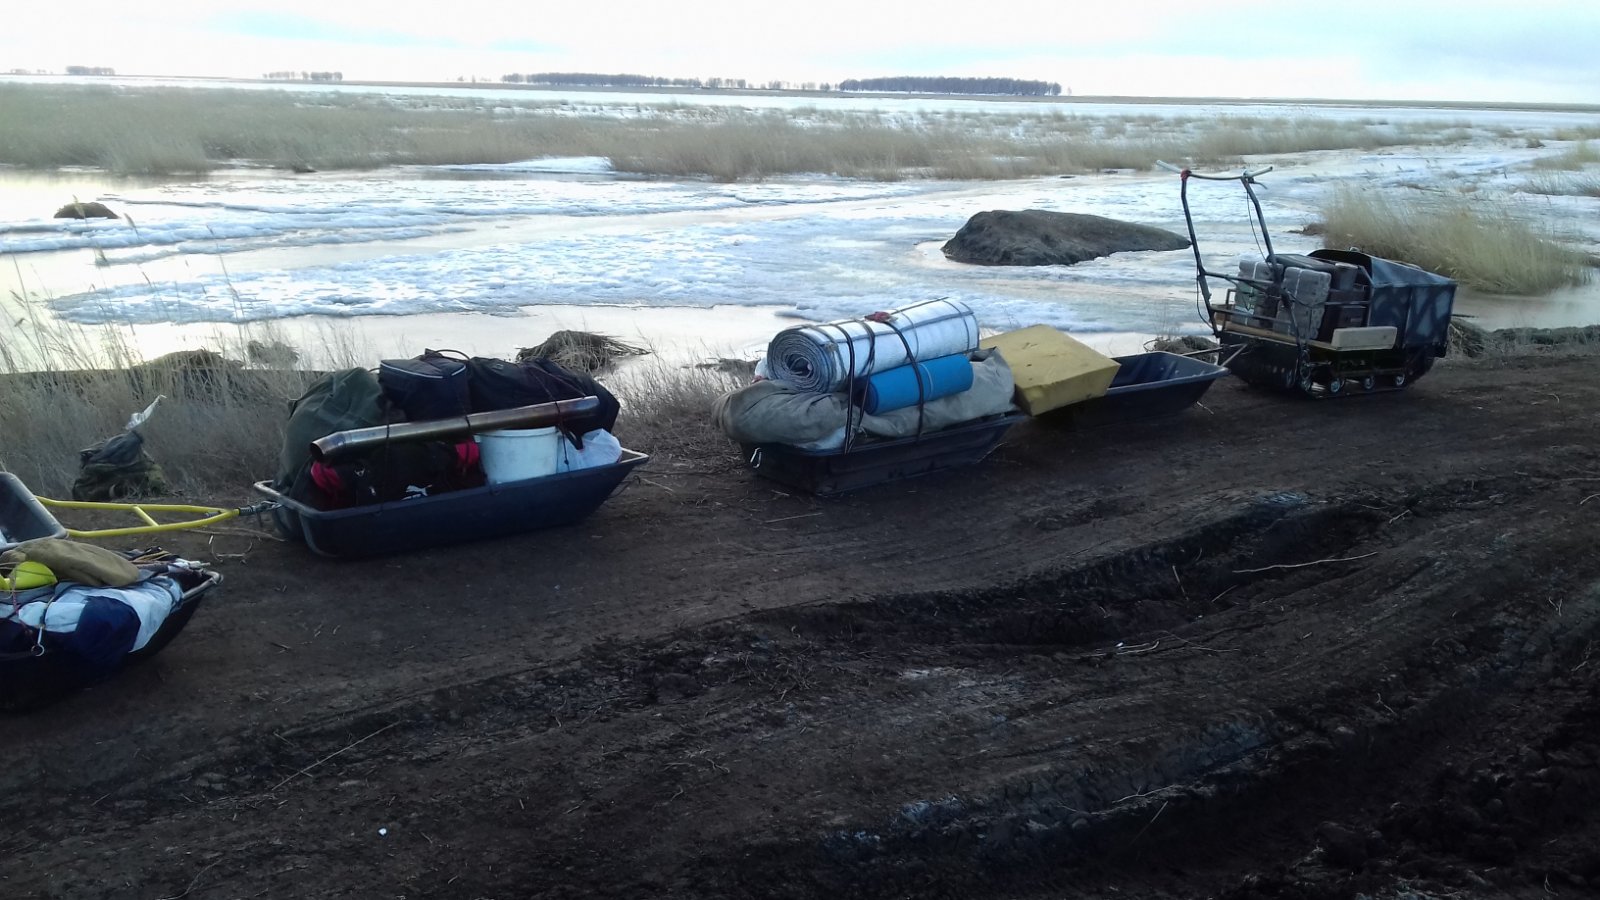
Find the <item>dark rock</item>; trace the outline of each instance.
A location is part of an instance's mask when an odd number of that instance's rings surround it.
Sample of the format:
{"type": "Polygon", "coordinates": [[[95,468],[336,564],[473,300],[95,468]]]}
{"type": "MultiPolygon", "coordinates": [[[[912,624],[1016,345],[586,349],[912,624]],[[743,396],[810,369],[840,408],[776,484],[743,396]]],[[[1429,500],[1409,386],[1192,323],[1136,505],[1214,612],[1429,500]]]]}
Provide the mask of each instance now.
{"type": "Polygon", "coordinates": [[[712,362],[695,363],[690,366],[695,369],[715,371],[746,379],[753,378],[758,361],[721,357],[712,362]]]}
{"type": "Polygon", "coordinates": [[[1451,353],[1471,358],[1483,355],[1491,341],[1491,332],[1463,319],[1452,318],[1448,326],[1449,349],[1451,353]]]}
{"type": "Polygon", "coordinates": [[[1325,858],[1328,863],[1350,869],[1360,869],[1368,859],[1367,836],[1333,822],[1324,822],[1316,828],[1316,836],[1325,858]]]}
{"type": "Polygon", "coordinates": [[[1600,342],[1600,325],[1586,325],[1549,328],[1509,328],[1499,329],[1492,333],[1494,338],[1500,342],[1514,347],[1530,345],[1534,347],[1556,347],[1570,345],[1592,345],[1600,342]]]}
{"type": "Polygon", "coordinates": [[[969,264],[1030,266],[1045,265],[1069,265],[1119,252],[1180,250],[1189,247],[1188,240],[1164,229],[1122,222],[1097,216],[1036,210],[1014,211],[982,211],[972,217],[942,248],[946,258],[969,264]]]}
{"type": "Polygon", "coordinates": [[[263,341],[251,338],[246,345],[246,354],[249,360],[259,364],[277,367],[291,367],[301,358],[299,352],[291,346],[281,341],[263,341]]]}
{"type": "Polygon", "coordinates": [[[205,349],[175,351],[147,362],[129,366],[128,371],[129,382],[145,393],[161,393],[180,399],[215,399],[225,394],[229,389],[243,383],[240,376],[244,366],[218,352],[205,349]]]}
{"type": "Polygon", "coordinates": [[[1208,338],[1197,335],[1187,335],[1174,338],[1158,338],[1149,345],[1152,351],[1168,352],[1182,354],[1204,351],[1215,350],[1219,346],[1217,342],[1208,338]]]}
{"type": "Polygon", "coordinates": [[[549,359],[564,367],[578,372],[595,373],[609,370],[622,358],[645,355],[650,352],[647,348],[633,345],[605,335],[573,330],[559,330],[550,335],[545,341],[536,347],[519,349],[515,358],[518,363],[538,359],[549,359]]]}
{"type": "Polygon", "coordinates": [[[80,219],[97,218],[116,219],[120,217],[103,204],[95,201],[85,203],[74,201],[59,208],[54,214],[54,218],[71,218],[80,219]]]}

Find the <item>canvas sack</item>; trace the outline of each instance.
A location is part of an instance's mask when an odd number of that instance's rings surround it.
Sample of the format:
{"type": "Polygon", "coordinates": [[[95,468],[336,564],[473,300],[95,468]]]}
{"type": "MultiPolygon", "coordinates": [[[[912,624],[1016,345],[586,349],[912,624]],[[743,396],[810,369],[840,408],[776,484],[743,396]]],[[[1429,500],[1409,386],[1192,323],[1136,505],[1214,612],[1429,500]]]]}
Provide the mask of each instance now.
{"type": "Polygon", "coordinates": [[[594,412],[573,416],[558,426],[581,448],[582,435],[598,429],[612,430],[621,406],[612,393],[590,376],[573,372],[548,359],[541,358],[515,362],[494,358],[472,357],[467,364],[471,372],[470,392],[472,412],[479,412],[506,409],[591,396],[598,397],[600,407],[594,412]]]}
{"type": "Polygon", "coordinates": [[[427,350],[420,358],[381,360],[377,378],[385,397],[412,422],[460,417],[470,412],[469,371],[466,363],[427,350]]]}

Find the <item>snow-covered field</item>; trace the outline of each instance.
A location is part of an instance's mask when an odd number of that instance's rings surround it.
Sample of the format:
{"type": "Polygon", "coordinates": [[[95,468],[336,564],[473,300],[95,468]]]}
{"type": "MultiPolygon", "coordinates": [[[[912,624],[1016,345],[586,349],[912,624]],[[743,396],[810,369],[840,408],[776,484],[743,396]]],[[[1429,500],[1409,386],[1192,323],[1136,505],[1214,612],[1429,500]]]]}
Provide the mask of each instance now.
{"type": "MultiPolygon", "coordinates": [[[[714,355],[749,351],[794,319],[829,320],[941,296],[968,301],[990,329],[1047,322],[1086,337],[1203,331],[1195,310],[1193,257],[1187,252],[1121,254],[1067,268],[989,268],[950,264],[938,249],[972,215],[982,210],[1035,208],[1100,215],[1183,231],[1177,176],[1124,172],[1006,182],[864,182],[811,176],[738,184],[640,179],[613,175],[603,159],[539,159],[509,166],[411,167],[356,173],[219,172],[201,179],[117,180],[86,171],[43,176],[0,171],[0,303],[19,329],[115,329],[147,354],[206,343],[225,325],[267,322],[297,345],[367,340],[377,353],[416,352],[425,344],[495,354],[536,343],[556,327],[586,327],[714,355]],[[125,218],[83,222],[47,218],[56,206],[73,199],[102,201],[125,218]]],[[[1448,110],[1434,115],[1461,133],[1455,142],[1409,148],[1291,154],[1251,162],[1275,166],[1262,197],[1276,250],[1307,251],[1318,244],[1292,231],[1315,220],[1323,192],[1346,181],[1515,194],[1528,211],[1565,227],[1591,251],[1600,238],[1600,199],[1521,194],[1538,156],[1560,151],[1559,143],[1532,149],[1530,138],[1568,127],[1595,127],[1600,117],[1572,113],[1448,110]]],[[[1202,251],[1218,266],[1259,249],[1237,185],[1200,183],[1190,189],[1202,251]]],[[[1458,307],[1493,325],[1589,323],[1600,313],[1593,287],[1542,298],[1463,297],[1458,307]]],[[[1419,110],[1294,106],[1275,115],[1420,119],[1419,110]]],[[[1143,105],[1126,110],[1131,117],[1166,113],[1143,105]]],[[[1207,107],[1183,106],[1183,116],[1206,116],[1207,107]]],[[[873,106],[893,112],[895,101],[876,100],[873,106]]]]}

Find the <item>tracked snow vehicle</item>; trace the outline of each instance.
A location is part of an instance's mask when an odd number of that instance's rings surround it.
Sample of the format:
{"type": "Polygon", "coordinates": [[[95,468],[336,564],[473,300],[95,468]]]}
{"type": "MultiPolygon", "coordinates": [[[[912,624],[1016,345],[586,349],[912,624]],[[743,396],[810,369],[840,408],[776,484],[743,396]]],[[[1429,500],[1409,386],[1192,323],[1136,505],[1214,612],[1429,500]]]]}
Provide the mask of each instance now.
{"type": "Polygon", "coordinates": [[[1180,174],[1182,204],[1197,268],[1197,279],[1206,317],[1221,346],[1220,361],[1235,375],[1254,385],[1292,391],[1319,398],[1403,388],[1430,370],[1434,359],[1446,355],[1456,282],[1417,267],[1351,250],[1318,249],[1306,254],[1276,254],[1254,186],[1267,169],[1227,176],[1203,175],[1163,164],[1180,174]],[[1208,271],[1201,256],[1188,199],[1189,180],[1238,181],[1249,198],[1265,249],[1265,259],[1240,261],[1238,273],[1208,271]],[[1229,283],[1221,303],[1213,303],[1212,278],[1229,283]]]}

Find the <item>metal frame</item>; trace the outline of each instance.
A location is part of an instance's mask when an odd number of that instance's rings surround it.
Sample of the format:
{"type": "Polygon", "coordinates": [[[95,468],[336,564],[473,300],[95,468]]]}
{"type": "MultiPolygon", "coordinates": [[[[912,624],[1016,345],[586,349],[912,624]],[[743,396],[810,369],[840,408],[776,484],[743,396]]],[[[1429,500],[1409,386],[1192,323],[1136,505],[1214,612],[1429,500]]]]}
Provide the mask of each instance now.
{"type": "Polygon", "coordinates": [[[1273,170],[1272,166],[1228,175],[1206,175],[1161,161],[1157,166],[1180,175],[1180,197],[1196,269],[1196,279],[1205,320],[1219,342],[1219,363],[1251,384],[1297,392],[1315,398],[1402,389],[1428,368],[1431,358],[1424,359],[1398,346],[1387,349],[1344,350],[1299,332],[1299,322],[1291,313],[1288,333],[1262,328],[1250,322],[1264,317],[1242,313],[1235,301],[1241,285],[1291,305],[1301,302],[1276,281],[1263,282],[1205,268],[1190,208],[1188,193],[1190,179],[1240,183],[1249,199],[1269,261],[1275,255],[1263,209],[1255,189],[1258,177],[1273,170]],[[1209,279],[1219,279],[1231,284],[1221,306],[1215,303],[1209,279]]]}
{"type": "Polygon", "coordinates": [[[245,515],[253,515],[269,511],[277,505],[271,501],[238,508],[227,508],[178,504],[151,504],[56,500],[36,495],[34,499],[47,508],[90,510],[110,510],[131,512],[146,524],[138,526],[85,530],[66,528],[67,536],[74,538],[107,538],[184,530],[215,524],[245,515]],[[186,513],[200,517],[174,522],[159,522],[149,512],[186,513]]]}

